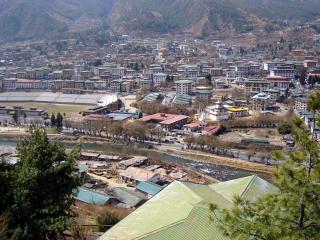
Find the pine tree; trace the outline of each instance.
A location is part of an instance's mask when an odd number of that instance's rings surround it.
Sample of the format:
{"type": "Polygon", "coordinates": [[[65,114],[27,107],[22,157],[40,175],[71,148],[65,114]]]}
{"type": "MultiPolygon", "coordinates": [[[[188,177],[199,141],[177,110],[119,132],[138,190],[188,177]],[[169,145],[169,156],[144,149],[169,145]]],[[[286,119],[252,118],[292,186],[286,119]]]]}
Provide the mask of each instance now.
{"type": "Polygon", "coordinates": [[[10,207],[10,224],[9,229],[13,239],[33,240],[42,239],[56,239],[67,228],[69,220],[73,215],[70,209],[73,202],[73,192],[80,184],[80,180],[77,169],[75,166],[75,160],[79,155],[79,148],[66,155],[65,149],[61,144],[49,142],[45,130],[41,129],[31,129],[31,136],[22,140],[17,146],[17,150],[19,154],[20,160],[12,172],[12,204],[10,207]]]}
{"type": "MultiPolygon", "coordinates": [[[[313,129],[315,129],[316,123],[316,114],[320,109],[320,93],[318,92],[314,94],[313,94],[309,97],[308,104],[308,110],[312,112],[313,116],[313,129]]],[[[315,130],[314,132],[313,130],[312,136],[314,137],[315,130]]]]}
{"type": "Polygon", "coordinates": [[[55,113],[52,113],[51,118],[51,126],[56,126],[56,118],[54,114],[55,113]]]}
{"type": "Polygon", "coordinates": [[[56,126],[58,129],[62,129],[63,125],[63,117],[59,111],[56,118],[56,126]]]}
{"type": "Polygon", "coordinates": [[[275,158],[280,160],[284,163],[279,166],[274,176],[274,184],[279,190],[277,194],[266,196],[254,203],[244,200],[239,197],[235,197],[234,201],[235,207],[230,211],[217,209],[215,205],[211,207],[216,216],[215,220],[219,221],[224,232],[232,239],[238,240],[242,239],[257,240],[315,240],[320,239],[320,167],[319,144],[316,140],[311,137],[310,131],[306,129],[301,119],[295,119],[294,124],[295,127],[294,131],[296,146],[295,150],[287,154],[280,152],[274,154],[275,158]]]}

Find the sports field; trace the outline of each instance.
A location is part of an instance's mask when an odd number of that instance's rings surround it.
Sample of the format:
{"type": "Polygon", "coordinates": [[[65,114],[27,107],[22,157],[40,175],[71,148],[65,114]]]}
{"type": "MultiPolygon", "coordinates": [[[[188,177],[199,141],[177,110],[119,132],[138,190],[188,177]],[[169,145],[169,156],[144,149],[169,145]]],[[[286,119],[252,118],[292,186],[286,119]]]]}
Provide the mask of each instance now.
{"type": "Polygon", "coordinates": [[[94,107],[91,105],[82,105],[62,104],[41,103],[31,102],[0,102],[0,105],[9,107],[16,106],[20,106],[26,108],[36,108],[41,109],[49,113],[50,116],[53,113],[57,114],[59,111],[61,114],[65,113],[67,117],[75,117],[79,116],[79,112],[86,110],[91,107],[94,107]]]}

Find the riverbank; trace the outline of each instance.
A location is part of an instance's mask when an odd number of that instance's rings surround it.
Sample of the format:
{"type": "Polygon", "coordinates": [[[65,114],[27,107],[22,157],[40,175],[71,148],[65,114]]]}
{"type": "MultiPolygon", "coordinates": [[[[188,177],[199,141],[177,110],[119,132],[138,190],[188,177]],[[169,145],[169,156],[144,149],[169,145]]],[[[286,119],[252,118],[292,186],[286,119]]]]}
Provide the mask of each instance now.
{"type": "Polygon", "coordinates": [[[270,174],[274,173],[276,169],[275,167],[253,162],[246,161],[233,158],[226,157],[220,156],[213,154],[204,153],[199,151],[188,150],[180,151],[167,151],[180,156],[190,157],[196,161],[202,162],[215,163],[213,164],[223,165],[240,169],[254,171],[263,173],[270,174]]]}
{"type": "MultiPolygon", "coordinates": [[[[68,148],[73,148],[77,145],[81,145],[81,148],[85,151],[97,151],[107,153],[135,155],[140,155],[145,156],[156,161],[179,164],[190,171],[194,171],[196,173],[208,176],[212,182],[217,180],[222,181],[256,174],[267,180],[270,180],[274,168],[261,164],[225,157],[217,156],[212,154],[208,154],[196,151],[186,150],[187,151],[171,150],[166,151],[155,149],[149,149],[134,145],[129,145],[117,144],[106,141],[103,139],[92,137],[79,137],[56,134],[53,134],[48,137],[54,141],[62,142],[68,148]]],[[[22,137],[21,135],[15,137],[12,135],[8,138],[4,138],[0,134],[0,145],[4,148],[14,148],[16,144],[22,137]]]]}

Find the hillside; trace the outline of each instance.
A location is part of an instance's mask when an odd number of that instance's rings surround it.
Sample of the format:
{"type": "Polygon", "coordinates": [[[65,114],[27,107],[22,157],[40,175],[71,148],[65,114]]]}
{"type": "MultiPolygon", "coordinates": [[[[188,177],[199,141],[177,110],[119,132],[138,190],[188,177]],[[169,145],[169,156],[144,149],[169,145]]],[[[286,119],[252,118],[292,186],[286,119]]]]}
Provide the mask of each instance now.
{"type": "Polygon", "coordinates": [[[37,37],[40,38],[71,31],[81,31],[98,26],[106,19],[112,6],[112,0],[49,0],[0,0],[0,40],[4,40],[19,39],[23,40],[37,37]]]}
{"type": "Polygon", "coordinates": [[[302,22],[312,20],[320,17],[320,1],[316,0],[219,0],[121,0],[116,2],[110,17],[111,21],[117,30],[138,31],[171,32],[178,31],[190,32],[196,35],[205,35],[222,32],[245,32],[257,29],[267,29],[284,21],[297,22],[302,22]]]}
{"type": "Polygon", "coordinates": [[[188,32],[198,36],[205,36],[215,33],[222,33],[245,32],[259,30],[271,31],[285,23],[299,23],[320,18],[320,1],[316,0],[193,0],[49,0],[0,0],[0,40],[40,38],[53,36],[68,32],[78,32],[96,28],[105,22],[118,32],[167,33],[178,32],[188,32]]]}

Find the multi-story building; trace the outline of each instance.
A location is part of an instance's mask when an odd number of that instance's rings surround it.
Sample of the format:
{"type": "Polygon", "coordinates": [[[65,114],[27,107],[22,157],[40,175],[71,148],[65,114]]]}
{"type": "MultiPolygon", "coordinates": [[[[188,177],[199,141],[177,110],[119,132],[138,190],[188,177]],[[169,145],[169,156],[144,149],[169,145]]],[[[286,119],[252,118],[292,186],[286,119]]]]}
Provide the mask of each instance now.
{"type": "Polygon", "coordinates": [[[265,78],[268,81],[270,81],[270,87],[287,88],[289,88],[290,82],[288,78],[287,77],[277,76],[269,76],[265,78]]]}
{"type": "Polygon", "coordinates": [[[197,86],[196,89],[196,95],[200,100],[205,102],[209,102],[210,98],[211,99],[213,92],[213,87],[211,86],[197,86]]]}
{"type": "Polygon", "coordinates": [[[167,75],[168,74],[162,73],[156,73],[158,74],[153,74],[153,80],[154,84],[160,84],[165,82],[167,75]]]}
{"type": "Polygon", "coordinates": [[[279,76],[286,77],[290,79],[294,79],[296,72],[296,70],[291,66],[284,65],[282,66],[278,66],[270,70],[270,76],[279,76]]]}
{"type": "Polygon", "coordinates": [[[41,80],[36,80],[20,79],[16,79],[16,89],[41,89],[42,87],[41,80]]]}
{"type": "Polygon", "coordinates": [[[256,94],[262,92],[267,89],[270,88],[270,82],[266,80],[260,79],[245,79],[243,82],[245,93],[248,95],[256,94]]]}
{"type": "Polygon", "coordinates": [[[62,71],[55,71],[53,72],[52,73],[52,78],[55,80],[62,79],[63,73],[62,71]]]}
{"type": "Polygon", "coordinates": [[[224,76],[224,73],[222,68],[211,68],[209,73],[211,73],[209,74],[213,77],[219,77],[224,76]]]}
{"type": "Polygon", "coordinates": [[[313,68],[317,67],[317,61],[313,60],[305,60],[303,64],[305,68],[313,68]]]}
{"type": "Polygon", "coordinates": [[[80,74],[82,80],[87,80],[93,77],[93,73],[90,71],[81,71],[80,74]]]}
{"type": "Polygon", "coordinates": [[[120,79],[116,80],[111,81],[111,85],[110,87],[111,91],[117,93],[121,93],[122,91],[122,89],[123,81],[120,79]]]}
{"type": "Polygon", "coordinates": [[[190,95],[192,92],[192,85],[193,81],[191,80],[178,80],[180,81],[175,81],[176,90],[176,94],[183,94],[190,95]]]}
{"type": "Polygon", "coordinates": [[[262,92],[253,96],[251,99],[250,109],[254,111],[266,111],[270,105],[271,103],[271,96],[263,92],[262,92]]]}
{"type": "Polygon", "coordinates": [[[295,101],[295,111],[298,112],[304,112],[308,111],[308,99],[306,98],[296,98],[295,101]]]}
{"type": "Polygon", "coordinates": [[[5,79],[4,78],[3,83],[2,86],[3,84],[3,89],[6,90],[15,90],[16,88],[16,79],[14,79],[8,78],[10,79],[5,79]]]}
{"type": "Polygon", "coordinates": [[[199,75],[200,70],[198,66],[196,65],[180,65],[179,67],[178,65],[177,72],[180,74],[185,78],[188,79],[196,79],[199,75]]]}
{"type": "Polygon", "coordinates": [[[62,72],[62,79],[72,79],[72,78],[74,74],[74,70],[72,69],[64,69],[62,72]]]}

